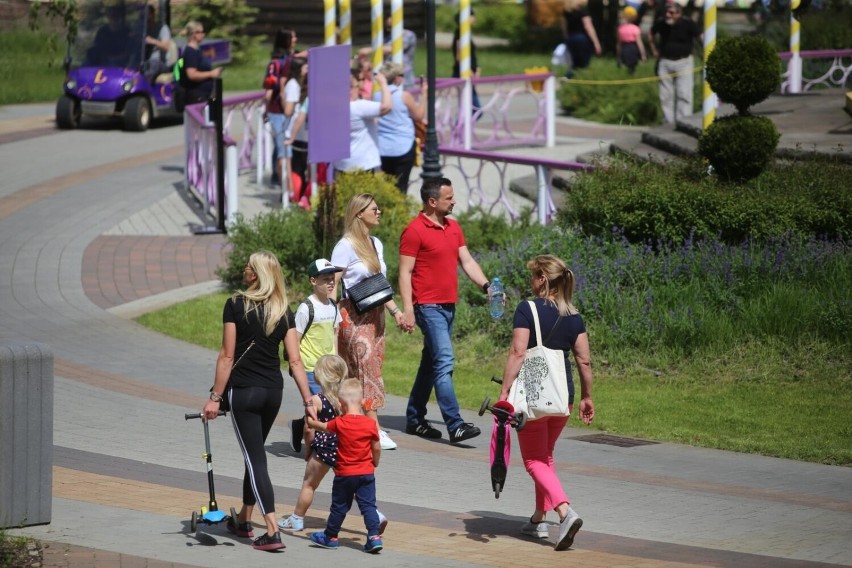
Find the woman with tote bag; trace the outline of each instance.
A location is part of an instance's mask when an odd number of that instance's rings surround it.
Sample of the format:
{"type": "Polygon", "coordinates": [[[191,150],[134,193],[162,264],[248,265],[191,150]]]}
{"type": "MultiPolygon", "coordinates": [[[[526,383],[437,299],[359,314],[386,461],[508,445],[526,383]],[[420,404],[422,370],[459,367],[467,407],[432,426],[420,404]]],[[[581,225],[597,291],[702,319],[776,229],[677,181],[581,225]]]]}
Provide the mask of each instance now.
{"type": "Polygon", "coordinates": [[[556,472],[553,456],[555,445],[572,412],[575,391],[568,354],[573,353],[580,379],[580,417],[586,425],[593,420],[595,412],[591,394],[592,378],[588,337],[583,320],[572,303],[575,280],[572,272],[561,259],[551,255],[539,255],[526,264],[531,273],[531,286],[535,299],[531,302],[521,301],[514,314],[512,343],[504,370],[500,400],[508,400],[512,387],[523,367],[529,350],[542,343],[545,348],[563,351],[568,385],[568,414],[558,415],[550,414],[528,420],[523,430],[516,433],[524,465],[535,484],[535,508],[530,520],[522,526],[521,533],[536,538],[549,538],[545,517],[548,510],[554,510],[559,514],[560,528],[555,550],[566,550],[572,546],[575,535],[582,525],[582,520],[572,508],[556,472]],[[537,327],[545,338],[542,342],[534,333],[537,327]]]}

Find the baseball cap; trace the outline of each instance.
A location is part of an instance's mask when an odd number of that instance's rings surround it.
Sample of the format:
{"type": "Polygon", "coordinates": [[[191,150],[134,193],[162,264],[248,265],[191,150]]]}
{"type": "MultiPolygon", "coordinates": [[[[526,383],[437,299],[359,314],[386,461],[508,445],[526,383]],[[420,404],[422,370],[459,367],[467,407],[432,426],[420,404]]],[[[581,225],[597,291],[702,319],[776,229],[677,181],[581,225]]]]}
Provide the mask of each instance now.
{"type": "Polygon", "coordinates": [[[324,274],[340,272],[344,269],[336,267],[327,259],[322,258],[314,261],[309,264],[307,272],[310,277],[315,277],[324,274]]]}

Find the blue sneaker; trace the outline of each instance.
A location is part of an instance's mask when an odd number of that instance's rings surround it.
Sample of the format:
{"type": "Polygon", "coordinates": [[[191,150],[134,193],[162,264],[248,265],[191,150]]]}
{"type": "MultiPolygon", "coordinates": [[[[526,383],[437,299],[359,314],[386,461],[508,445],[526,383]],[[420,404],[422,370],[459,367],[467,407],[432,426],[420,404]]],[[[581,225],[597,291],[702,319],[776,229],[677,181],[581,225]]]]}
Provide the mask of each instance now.
{"type": "Polygon", "coordinates": [[[319,531],[310,534],[310,540],[315,544],[320,547],[330,549],[337,549],[339,544],[338,538],[336,537],[332,538],[327,536],[324,531],[319,531]]]}
{"type": "Polygon", "coordinates": [[[365,552],[374,554],[380,552],[383,548],[383,543],[381,537],[377,535],[369,537],[367,542],[364,547],[365,552]]]}

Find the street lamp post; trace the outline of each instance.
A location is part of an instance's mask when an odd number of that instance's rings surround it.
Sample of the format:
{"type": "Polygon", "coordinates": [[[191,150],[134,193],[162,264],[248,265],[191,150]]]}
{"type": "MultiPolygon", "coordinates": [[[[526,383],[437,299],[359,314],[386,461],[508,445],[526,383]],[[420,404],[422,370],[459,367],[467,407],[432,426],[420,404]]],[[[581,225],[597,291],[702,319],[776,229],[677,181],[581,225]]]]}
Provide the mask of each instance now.
{"type": "Polygon", "coordinates": [[[427,57],[427,83],[428,87],[427,100],[427,124],[424,156],[421,177],[426,178],[438,178],[442,177],[439,158],[437,133],[435,127],[435,88],[436,66],[436,41],[435,37],[436,31],[436,11],[435,0],[425,0],[426,6],[426,35],[427,57]]]}

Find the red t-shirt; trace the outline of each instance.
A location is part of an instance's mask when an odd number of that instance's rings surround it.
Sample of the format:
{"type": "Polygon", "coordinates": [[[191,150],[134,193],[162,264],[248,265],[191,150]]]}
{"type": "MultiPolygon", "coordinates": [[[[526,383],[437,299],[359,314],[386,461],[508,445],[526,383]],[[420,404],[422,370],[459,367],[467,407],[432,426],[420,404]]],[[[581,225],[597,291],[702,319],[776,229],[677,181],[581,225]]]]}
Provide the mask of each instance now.
{"type": "Polygon", "coordinates": [[[328,431],[337,434],[337,459],[334,474],[342,476],[368,475],[374,473],[375,469],[372,462],[372,440],[379,440],[378,428],[375,420],[364,415],[353,415],[345,414],[331,420],[327,423],[328,431]]]}
{"type": "Polygon", "coordinates": [[[445,226],[435,223],[421,212],[404,230],[400,239],[400,255],[415,257],[415,263],[412,275],[412,296],[414,304],[450,303],[455,304],[458,300],[458,272],[459,248],[466,246],[461,226],[454,220],[445,217],[445,226]]]}

